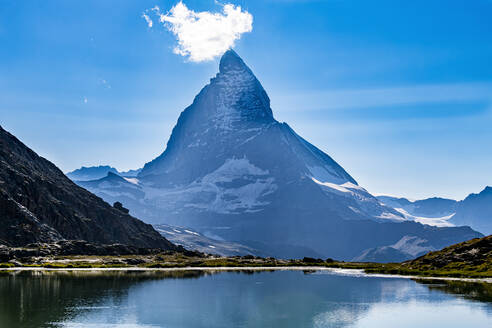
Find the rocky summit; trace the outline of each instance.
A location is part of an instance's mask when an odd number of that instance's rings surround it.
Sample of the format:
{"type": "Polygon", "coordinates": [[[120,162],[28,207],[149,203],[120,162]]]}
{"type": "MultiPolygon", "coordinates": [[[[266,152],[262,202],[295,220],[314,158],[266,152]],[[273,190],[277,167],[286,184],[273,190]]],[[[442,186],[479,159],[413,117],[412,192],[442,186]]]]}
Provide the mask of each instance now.
{"type": "Polygon", "coordinates": [[[239,243],[264,254],[279,257],[330,257],[340,259],[351,259],[372,248],[393,245],[403,238],[416,238],[430,250],[475,237],[481,236],[469,228],[436,228],[409,221],[404,215],[392,208],[384,205],[367,191],[331,157],[298,135],[288,124],[279,122],[274,117],[268,95],[252,71],[234,51],[229,50],[221,58],[218,74],[198,94],[191,105],[182,112],[163,153],[145,165],[134,179],[110,174],[102,179],[78,183],[110,202],[120,201],[133,213],[150,223],[161,223],[191,228],[205,237],[239,243]]]}
{"type": "Polygon", "coordinates": [[[54,164],[39,156],[12,135],[0,127],[0,221],[2,225],[0,232],[0,244],[11,247],[23,246],[33,243],[51,243],[69,240],[83,240],[90,243],[99,244],[112,244],[116,243],[144,248],[176,249],[176,247],[164,238],[149,225],[110,205],[88,191],[78,186],[65,176],[54,164]]]}

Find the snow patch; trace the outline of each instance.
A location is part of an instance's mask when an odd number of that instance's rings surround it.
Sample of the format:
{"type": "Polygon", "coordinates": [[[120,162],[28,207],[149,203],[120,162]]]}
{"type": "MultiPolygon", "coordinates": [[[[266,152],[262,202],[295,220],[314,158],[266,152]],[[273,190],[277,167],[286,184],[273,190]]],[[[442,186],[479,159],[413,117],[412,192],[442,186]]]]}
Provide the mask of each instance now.
{"type": "Polygon", "coordinates": [[[383,213],[377,216],[376,217],[380,219],[390,220],[395,221],[405,221],[405,218],[397,215],[393,213],[385,212],[383,212],[383,213]]]}
{"type": "Polygon", "coordinates": [[[342,187],[350,189],[354,189],[366,192],[366,190],[362,187],[352,183],[353,182],[348,182],[341,184],[342,187]]]}
{"type": "Polygon", "coordinates": [[[237,214],[246,212],[249,213],[261,211],[263,206],[267,205],[270,203],[262,198],[276,191],[277,187],[274,182],[274,178],[270,176],[268,170],[264,170],[254,165],[246,158],[233,158],[227,160],[218,168],[214,171],[195,181],[187,185],[169,189],[154,188],[149,186],[142,186],[145,193],[145,199],[159,207],[188,208],[192,208],[202,211],[209,211],[224,214],[237,214]]]}
{"type": "Polygon", "coordinates": [[[135,185],[138,185],[139,184],[139,180],[136,178],[128,178],[124,177],[122,178],[126,180],[126,181],[135,185]]]}
{"type": "Polygon", "coordinates": [[[326,182],[322,182],[313,177],[311,179],[317,184],[322,186],[330,188],[344,193],[351,193],[351,191],[343,186],[333,183],[326,182]]]}
{"type": "Polygon", "coordinates": [[[332,168],[325,166],[307,166],[308,169],[314,179],[323,183],[328,183],[326,182],[340,184],[347,182],[348,181],[337,176],[336,172],[333,172],[332,168]]]}
{"type": "Polygon", "coordinates": [[[448,221],[456,214],[454,213],[450,215],[436,218],[421,217],[415,216],[407,212],[405,209],[401,208],[395,208],[395,210],[404,215],[406,219],[415,221],[416,222],[423,224],[439,227],[451,227],[456,226],[450,222],[448,221]]]}

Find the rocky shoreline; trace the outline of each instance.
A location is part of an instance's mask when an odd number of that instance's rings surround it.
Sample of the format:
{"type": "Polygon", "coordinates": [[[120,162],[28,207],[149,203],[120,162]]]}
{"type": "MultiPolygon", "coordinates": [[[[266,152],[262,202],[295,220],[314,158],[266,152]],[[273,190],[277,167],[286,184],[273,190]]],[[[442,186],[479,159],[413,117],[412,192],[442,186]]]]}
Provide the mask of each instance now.
{"type": "Polygon", "coordinates": [[[46,262],[55,258],[59,258],[76,256],[85,257],[83,256],[94,257],[100,256],[105,257],[138,256],[147,256],[161,254],[171,254],[178,253],[187,256],[204,256],[201,253],[187,250],[181,246],[177,246],[175,250],[169,250],[165,251],[158,248],[144,248],[116,243],[114,244],[98,244],[92,243],[82,240],[64,240],[52,243],[35,243],[20,247],[11,247],[4,245],[0,245],[0,262],[4,265],[13,264],[28,265],[37,264],[41,265],[46,262]]]}

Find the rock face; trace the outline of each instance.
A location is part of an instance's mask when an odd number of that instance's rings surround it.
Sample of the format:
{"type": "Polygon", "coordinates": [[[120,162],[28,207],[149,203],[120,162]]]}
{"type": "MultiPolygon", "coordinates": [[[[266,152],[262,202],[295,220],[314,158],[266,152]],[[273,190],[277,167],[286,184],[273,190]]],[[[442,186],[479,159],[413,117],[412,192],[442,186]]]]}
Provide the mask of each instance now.
{"type": "MultiPolygon", "coordinates": [[[[427,228],[417,223],[407,222],[403,214],[381,203],[363,188],[338,164],[329,156],[299,136],[285,123],[278,122],[273,116],[268,95],[252,72],[233,50],[225,53],[220,62],[219,73],[198,94],[191,105],[182,112],[163,153],[145,166],[135,180],[111,175],[99,180],[79,183],[110,202],[121,201],[130,211],[148,222],[190,227],[206,237],[218,240],[234,241],[275,257],[311,257],[351,259],[367,248],[393,244],[406,235],[425,236],[430,244],[443,241],[438,232],[427,234],[427,228]]],[[[479,235],[467,228],[456,229],[447,242],[465,240],[479,235]]]]}
{"type": "Polygon", "coordinates": [[[118,243],[139,247],[170,249],[175,249],[174,245],[161,236],[149,225],[111,206],[98,197],[73,183],[54,164],[39,156],[13,136],[0,127],[0,221],[2,225],[0,232],[0,243],[10,246],[21,246],[32,243],[41,242],[55,242],[63,240],[84,240],[91,243],[109,244],[118,243]]]}

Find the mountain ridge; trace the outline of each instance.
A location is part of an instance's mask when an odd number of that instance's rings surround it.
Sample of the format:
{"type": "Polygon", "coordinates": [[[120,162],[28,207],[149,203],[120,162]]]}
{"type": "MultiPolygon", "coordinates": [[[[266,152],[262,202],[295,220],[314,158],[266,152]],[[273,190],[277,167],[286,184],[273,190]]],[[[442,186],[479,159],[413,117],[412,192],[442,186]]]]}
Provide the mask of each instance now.
{"type": "Polygon", "coordinates": [[[465,225],[470,226],[474,229],[487,235],[492,234],[492,187],[486,186],[480,193],[471,193],[462,200],[458,201],[457,200],[435,197],[419,200],[411,201],[403,197],[381,196],[376,196],[379,200],[387,205],[392,207],[417,219],[428,223],[445,221],[448,225],[465,225]]]}
{"type": "Polygon", "coordinates": [[[45,243],[58,242],[64,240],[83,240],[94,243],[103,244],[119,243],[144,248],[150,248],[175,249],[176,247],[160,235],[149,225],[111,206],[95,195],[77,185],[70,180],[53,164],[37,154],[0,126],[0,219],[4,227],[0,232],[0,242],[8,246],[21,246],[33,243],[45,243]]]}
{"type": "Polygon", "coordinates": [[[119,175],[123,177],[136,177],[141,170],[141,169],[130,170],[126,171],[120,171],[115,168],[108,165],[100,165],[98,166],[91,166],[87,167],[83,166],[80,168],[66,173],[67,177],[68,177],[73,181],[87,181],[99,179],[103,178],[110,172],[119,175]]]}

